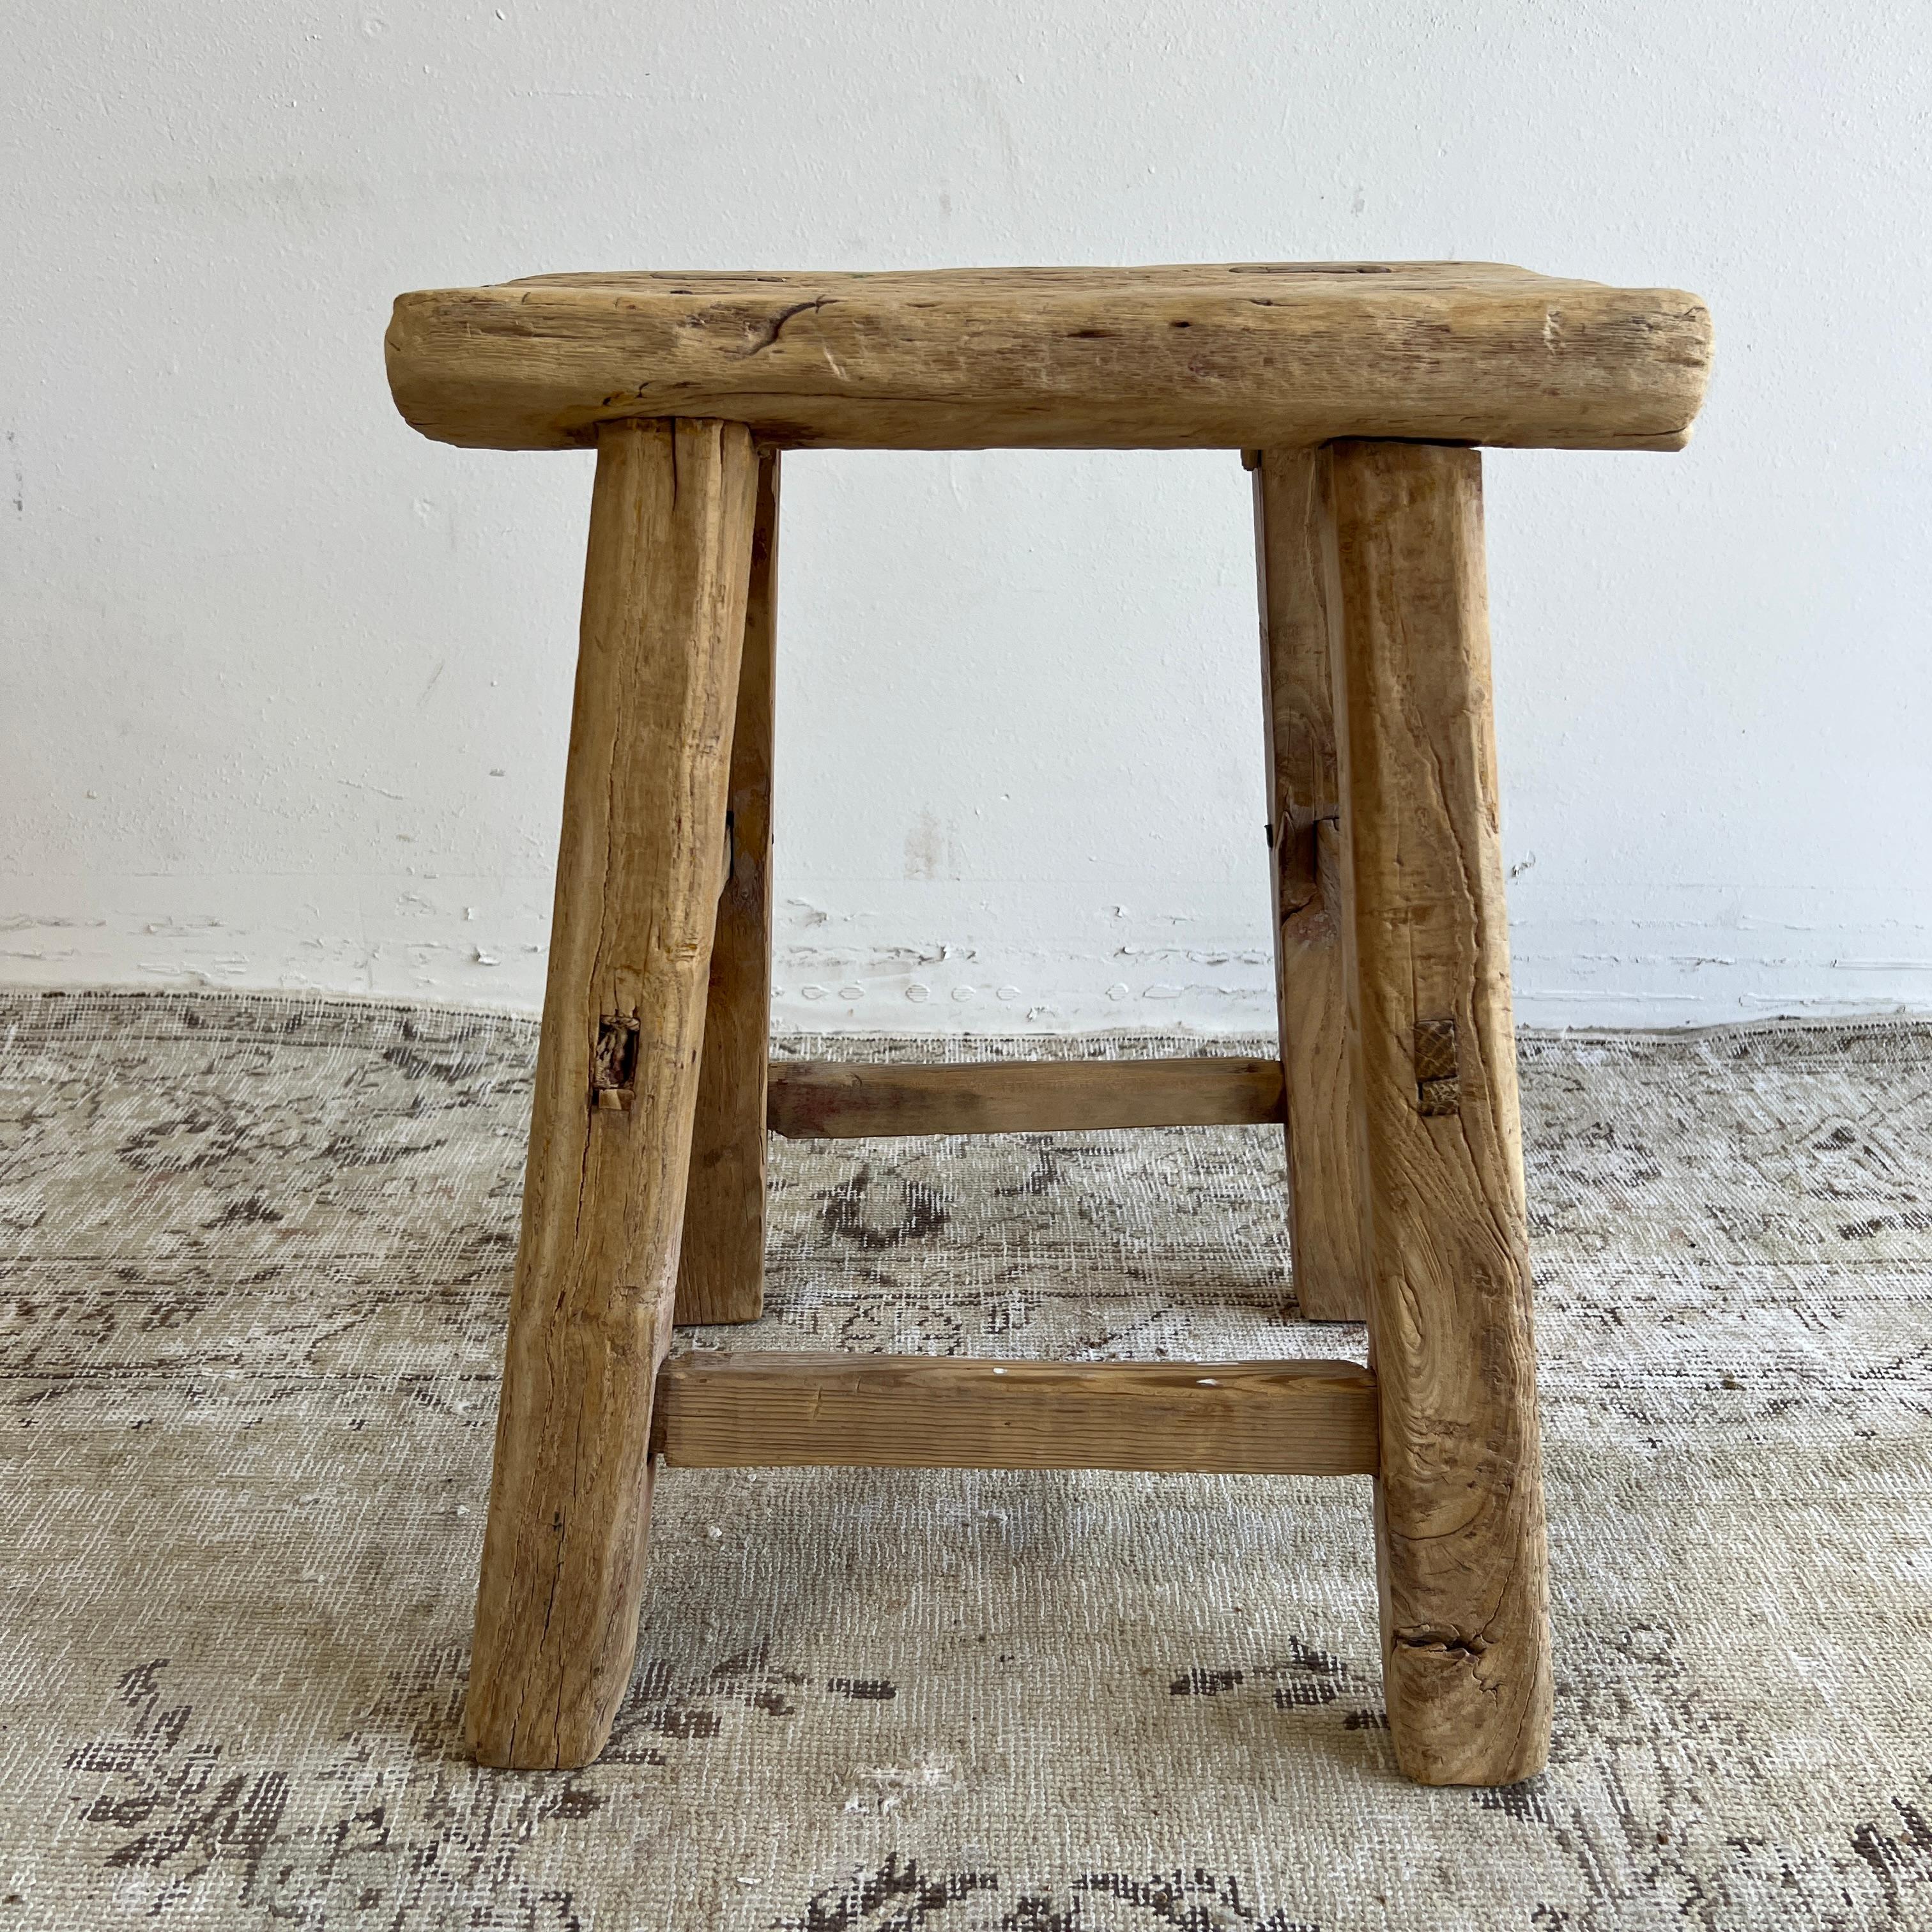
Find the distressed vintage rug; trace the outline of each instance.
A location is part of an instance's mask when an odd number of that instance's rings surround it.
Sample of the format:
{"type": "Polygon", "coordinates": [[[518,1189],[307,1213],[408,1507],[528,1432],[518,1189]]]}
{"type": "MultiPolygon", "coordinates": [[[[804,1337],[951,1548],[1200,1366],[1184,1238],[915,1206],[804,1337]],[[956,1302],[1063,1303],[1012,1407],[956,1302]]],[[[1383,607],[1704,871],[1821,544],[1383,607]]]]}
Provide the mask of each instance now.
{"type": "MultiPolygon", "coordinates": [[[[0,998],[0,1276],[6,1307],[0,1537],[0,1928],[515,1928],[515,1932],[1480,1932],[1489,1928],[1918,1928],[1932,1919],[1932,1029],[1900,1024],[1526,1038],[1523,1088],[1542,1350],[1559,1693],[1552,1768],[1508,1792],[1424,1791],[1394,1774],[1381,1708],[1365,1480],[859,1472],[669,1472],[661,1483],[637,1674],[605,1760],[576,1774],[481,1773],[460,1754],[459,1724],[535,1034],[527,1021],[273,997],[82,996],[0,998]]],[[[1361,1332],[1302,1325],[1288,1295],[1277,1133],[1223,1130],[774,1145],[770,1315],[733,1346],[1134,1356],[1331,1354],[1359,1350],[1361,1332]]],[[[791,1051],[961,1054],[962,1044],[789,1042],[791,1051]]],[[[1190,1052],[1200,1042],[1060,1042],[1058,1052],[1190,1052]]]]}

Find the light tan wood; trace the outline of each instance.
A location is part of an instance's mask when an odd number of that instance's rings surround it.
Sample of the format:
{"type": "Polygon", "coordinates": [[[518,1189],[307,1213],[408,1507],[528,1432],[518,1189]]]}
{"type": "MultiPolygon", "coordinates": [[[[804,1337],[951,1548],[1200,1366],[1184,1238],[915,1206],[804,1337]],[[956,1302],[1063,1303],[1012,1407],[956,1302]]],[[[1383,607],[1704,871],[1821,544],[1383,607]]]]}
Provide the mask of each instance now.
{"type": "Polygon", "coordinates": [[[486,1763],[578,1766],[600,1750],[629,1678],[656,1444],[674,1462],[1373,1473],[1388,1712],[1398,1761],[1425,1783],[1508,1784],[1546,1759],[1551,1703],[1546,1572],[1474,445],[1673,450],[1686,441],[1708,376],[1710,318],[1694,296],[1543,278],[1495,263],[1260,264],[849,274],[570,274],[399,298],[386,345],[398,407],[424,434],[464,446],[598,450],[554,926],[466,1727],[486,1763]],[[766,1064],[774,456],[760,490],[754,442],[778,446],[1241,448],[1261,452],[1257,487],[1282,1008],[1282,1060],[876,1066],[766,1064]],[[1049,1364],[869,1357],[666,1355],[674,1316],[748,1319],[761,1293],[763,1123],[814,1136],[1013,1132],[1286,1120],[1295,1202],[1295,1271],[1305,1312],[1369,1315],[1371,1370],[1345,1363],[1049,1364]]]}
{"type": "Polygon", "coordinates": [[[1350,948],[1364,1102],[1372,1361],[1378,1381],[1381,1447],[1377,1516],[1388,1711],[1396,1755],[1404,1772],[1425,1784],[1508,1784],[1539,1770],[1547,1755],[1552,1694],[1528,1254],[1490,679],[1479,454],[1468,449],[1351,442],[1332,452],[1341,635],[1337,707],[1354,914],[1350,948]]]}
{"type": "Polygon", "coordinates": [[[759,1354],[688,1356],[667,1362],[658,1378],[656,1443],[671,1466],[814,1466],[1113,1469],[1330,1474],[1372,1473],[1377,1460],[1374,1378],[1359,1364],[1328,1360],[1199,1363],[994,1361],[950,1358],[759,1354]]]}
{"type": "Polygon", "coordinates": [[[427,436],[472,447],[562,448],[588,440],[596,423],[628,416],[716,416],[746,422],[784,444],[892,448],[1295,446],[1349,435],[1586,448],[1678,448],[1702,398],[1710,353],[1710,318],[1697,298],[1671,289],[1618,289],[1483,262],[1228,264],[1137,268],[994,268],[864,274],[618,273],[544,276],[495,286],[421,291],[398,300],[386,341],[392,388],[404,416],[427,436]]]}
{"type": "Polygon", "coordinates": [[[1347,1050],[1348,1004],[1342,932],[1349,914],[1344,895],[1331,661],[1333,513],[1326,451],[1278,450],[1256,453],[1252,462],[1262,622],[1264,736],[1271,789],[1270,820],[1280,1030],[1284,1076],[1293,1286],[1302,1315],[1314,1320],[1365,1320],[1366,1288],[1353,1057],[1347,1050]]]}
{"type": "Polygon", "coordinates": [[[718,900],[677,1289],[676,1320],[680,1323],[734,1323],[756,1320],[762,1308],[766,1181],[766,1091],[771,974],[771,790],[773,751],[779,457],[768,449],[760,459],[749,584],[730,768],[727,878],[718,900]]]}
{"type": "Polygon", "coordinates": [[[1138,1060],[981,1062],[962,1064],[778,1061],[770,1069],[768,1118],[772,1131],[791,1138],[1096,1130],[1167,1126],[1266,1124],[1282,1119],[1282,1071],[1278,1061],[1251,1058],[1201,1058],[1138,1060]]]}
{"type": "Polygon", "coordinates": [[[545,1005],[466,1720],[469,1744],[484,1763],[524,1767],[580,1766],[601,1750],[628,1681],[634,1646],[649,1504],[650,1398],[670,1334],[725,807],[730,739],[744,620],[757,461],[746,430],[716,422],[632,423],[606,430],[598,445],[545,1005]]]}

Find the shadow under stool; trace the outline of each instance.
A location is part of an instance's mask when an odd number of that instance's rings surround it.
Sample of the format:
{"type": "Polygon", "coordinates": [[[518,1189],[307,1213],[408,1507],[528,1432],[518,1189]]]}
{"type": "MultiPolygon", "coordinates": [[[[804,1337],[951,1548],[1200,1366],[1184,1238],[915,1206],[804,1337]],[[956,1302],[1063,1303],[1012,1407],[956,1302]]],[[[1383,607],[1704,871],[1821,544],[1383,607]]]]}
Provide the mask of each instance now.
{"type": "Polygon", "coordinates": [[[1389,1729],[1401,1768],[1426,1784],[1510,1784],[1546,1761],[1552,1692],[1530,1292],[1494,752],[1478,446],[1662,451],[1683,447],[1706,383],[1711,323],[1696,297],[1446,262],[848,274],[581,274],[400,297],[386,340],[392,391],[405,418],[427,436],[468,447],[597,451],[548,974],[467,1708],[467,1739],[485,1764],[578,1766],[602,1749],[632,1670],[654,1465],[968,1466],[1372,1474],[1389,1729]],[[768,1064],[774,574],[781,451],[807,448],[1239,449],[1255,480],[1280,1018],[1280,1059],[928,1066],[768,1064]],[[1059,1363],[758,1352],[666,1361],[674,1322],[751,1321],[761,1309],[766,1136],[986,1132],[1278,1120],[1286,1125],[1294,1292],[1308,1316],[1367,1322],[1370,1362],[1059,1363]]]}

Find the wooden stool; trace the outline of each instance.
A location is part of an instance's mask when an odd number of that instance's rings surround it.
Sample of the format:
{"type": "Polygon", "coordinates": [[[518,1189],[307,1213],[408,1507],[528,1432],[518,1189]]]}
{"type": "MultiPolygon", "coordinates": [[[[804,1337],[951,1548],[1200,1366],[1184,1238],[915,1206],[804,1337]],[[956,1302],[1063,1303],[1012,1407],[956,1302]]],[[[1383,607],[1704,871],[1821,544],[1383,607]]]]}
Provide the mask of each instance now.
{"type": "Polygon", "coordinates": [[[874,274],[578,274],[400,297],[386,344],[400,412],[424,434],[465,446],[598,451],[552,940],[468,1704],[467,1738],[486,1764],[581,1766],[604,1747],[634,1660],[654,1451],[673,1466],[878,1465],[1373,1474],[1388,1722],[1401,1767],[1428,1784],[1508,1784],[1546,1762],[1552,1692],[1528,1272],[1493,747],[1478,446],[1674,450],[1684,445],[1706,382],[1710,321],[1694,296],[1546,278],[1504,266],[1354,263],[874,274]],[[1240,448],[1255,476],[1278,938],[1281,1058],[999,1066],[767,1065],[774,556],[783,448],[1240,448]],[[760,1311],[766,1136],[1040,1130],[1282,1120],[1287,1126],[1295,1292],[1306,1316],[1368,1320],[1370,1368],[1340,1362],[1055,1364],[757,1353],[665,1361],[674,1322],[748,1321],[760,1311]]]}

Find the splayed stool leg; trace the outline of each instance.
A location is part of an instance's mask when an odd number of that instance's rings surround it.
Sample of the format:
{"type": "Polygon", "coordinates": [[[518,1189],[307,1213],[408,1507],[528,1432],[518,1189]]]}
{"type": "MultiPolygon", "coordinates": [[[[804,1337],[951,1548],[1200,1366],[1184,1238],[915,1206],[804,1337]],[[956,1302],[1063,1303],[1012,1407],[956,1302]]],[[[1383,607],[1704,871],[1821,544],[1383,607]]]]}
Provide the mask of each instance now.
{"type": "Polygon", "coordinates": [[[652,1394],[670,1334],[725,817],[727,781],[749,564],[756,458],[744,428],[716,422],[643,421],[608,426],[599,437],[550,962],[466,1722],[468,1742],[482,1762],[530,1768],[581,1766],[602,1750],[628,1682],[634,1651],[650,1502],[652,1394]]]}

